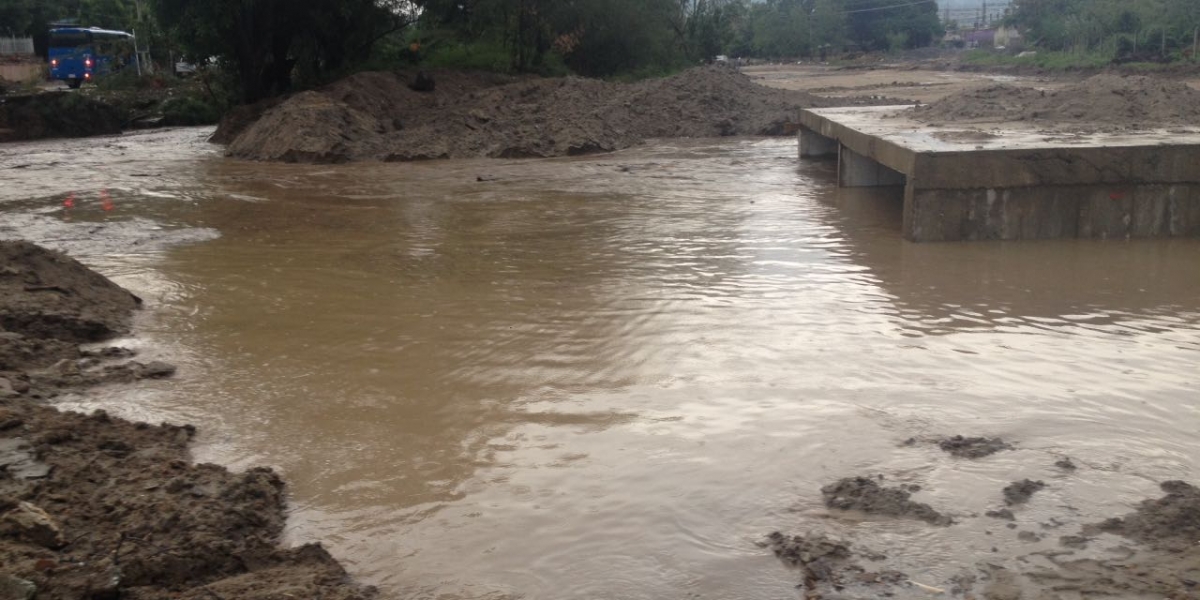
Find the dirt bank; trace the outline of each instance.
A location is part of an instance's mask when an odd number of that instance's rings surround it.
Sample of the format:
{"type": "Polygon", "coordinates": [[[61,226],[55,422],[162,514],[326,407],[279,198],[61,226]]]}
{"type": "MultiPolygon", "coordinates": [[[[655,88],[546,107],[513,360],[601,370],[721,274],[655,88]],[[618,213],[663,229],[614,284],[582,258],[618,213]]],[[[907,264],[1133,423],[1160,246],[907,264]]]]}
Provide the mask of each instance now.
{"type": "Polygon", "coordinates": [[[128,331],[131,313],[140,303],[132,295],[68,257],[22,242],[0,242],[0,443],[0,598],[85,598],[372,598],[375,591],[350,583],[342,567],[317,545],[285,550],[277,545],[285,517],[284,483],[268,468],[237,474],[215,465],[190,463],[187,446],[195,430],[191,426],[151,425],[120,420],[99,412],[89,416],[52,410],[37,400],[90,384],[171,375],[171,365],[126,361],[133,353],[115,348],[81,353],[78,343],[97,341],[128,331]]]}
{"type": "Polygon", "coordinates": [[[1078,132],[1111,132],[1200,125],[1200,93],[1183,82],[1145,76],[1127,76],[1101,74],[1057,90],[1042,90],[1005,84],[992,84],[961,92],[931,103],[904,111],[904,115],[926,123],[978,123],[1027,122],[1042,128],[1078,132]]]}
{"type": "Polygon", "coordinates": [[[120,133],[124,120],[121,111],[106,103],[94,100],[82,94],[70,92],[51,92],[46,93],[4,97],[0,104],[0,142],[20,141],[53,137],[79,137],[120,133]]]}
{"type": "MultiPolygon", "coordinates": [[[[214,140],[231,140],[227,154],[238,158],[293,162],[400,161],[443,158],[496,157],[545,157],[607,152],[629,147],[651,137],[713,137],[739,135],[780,135],[793,133],[798,108],[830,105],[834,102],[800,92],[761,87],[734,69],[708,66],[665,78],[625,84],[578,78],[542,79],[447,71],[433,72],[436,90],[421,93],[410,88],[415,73],[360,73],[322,89],[300,93],[267,110],[249,126],[243,113],[219,129],[214,140]],[[228,130],[240,126],[246,128],[235,136],[228,130]]],[[[851,99],[840,103],[880,103],[880,99],[851,99]]]]}

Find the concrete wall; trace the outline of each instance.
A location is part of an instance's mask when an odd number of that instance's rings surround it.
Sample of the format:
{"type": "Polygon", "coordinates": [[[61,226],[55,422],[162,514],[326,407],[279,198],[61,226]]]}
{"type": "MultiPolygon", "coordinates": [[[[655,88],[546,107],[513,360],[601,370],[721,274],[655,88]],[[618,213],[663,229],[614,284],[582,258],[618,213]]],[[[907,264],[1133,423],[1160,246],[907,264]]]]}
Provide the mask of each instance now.
{"type": "Polygon", "coordinates": [[[903,225],[904,237],[911,241],[1014,240],[1020,239],[1083,238],[1117,239],[1173,236],[1200,237],[1200,184],[1133,184],[1120,186],[1106,185],[1043,186],[1037,187],[972,189],[914,189],[911,185],[906,189],[903,225]]]}

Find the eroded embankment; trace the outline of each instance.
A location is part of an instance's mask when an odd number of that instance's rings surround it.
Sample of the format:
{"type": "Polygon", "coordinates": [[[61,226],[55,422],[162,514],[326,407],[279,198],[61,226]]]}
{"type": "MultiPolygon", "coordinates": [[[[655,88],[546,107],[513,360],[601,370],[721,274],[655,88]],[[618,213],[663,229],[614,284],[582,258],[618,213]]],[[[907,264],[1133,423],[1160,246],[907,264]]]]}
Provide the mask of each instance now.
{"type": "Polygon", "coordinates": [[[79,343],[100,341],[129,331],[131,314],[141,300],[68,257],[25,242],[0,242],[0,432],[0,597],[7,598],[307,598],[352,599],[375,597],[374,590],[351,583],[338,563],[317,545],[285,550],[277,545],[285,518],[284,483],[269,468],[232,473],[217,465],[191,463],[187,455],[193,427],[128,422],[99,412],[86,415],[56,411],[39,400],[96,383],[170,376],[171,365],[126,360],[133,354],[117,347],[82,353],[79,343]]]}
{"type": "MultiPolygon", "coordinates": [[[[410,87],[415,74],[383,72],[359,73],[319,90],[303,92],[265,110],[257,120],[240,111],[217,131],[214,140],[229,141],[229,156],[257,160],[303,162],[341,162],[363,160],[399,161],[444,158],[499,157],[545,157],[607,152],[629,147],[649,138],[791,134],[800,108],[829,105],[834,102],[805,93],[762,87],[732,68],[712,67],[693,69],[675,76],[627,84],[579,78],[513,78],[489,74],[434,71],[435,90],[418,92],[410,87]]],[[[851,99],[850,103],[880,103],[880,99],[851,99]]]]}

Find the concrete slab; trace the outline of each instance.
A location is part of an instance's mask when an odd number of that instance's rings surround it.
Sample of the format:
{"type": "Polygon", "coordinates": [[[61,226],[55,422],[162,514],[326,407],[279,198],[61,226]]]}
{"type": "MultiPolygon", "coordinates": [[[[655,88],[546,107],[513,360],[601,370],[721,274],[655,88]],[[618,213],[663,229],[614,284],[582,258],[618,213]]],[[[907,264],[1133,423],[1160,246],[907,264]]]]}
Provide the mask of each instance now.
{"type": "Polygon", "coordinates": [[[1046,131],[1030,123],[985,124],[977,123],[934,127],[903,116],[906,106],[815,109],[801,111],[802,157],[816,157],[837,146],[840,186],[904,184],[905,188],[905,238],[915,241],[1076,237],[1200,236],[1200,128],[1181,128],[1128,132],[1076,134],[1046,131]],[[888,170],[871,169],[863,161],[875,161],[888,170]],[[889,170],[904,176],[891,178],[889,170]]]}

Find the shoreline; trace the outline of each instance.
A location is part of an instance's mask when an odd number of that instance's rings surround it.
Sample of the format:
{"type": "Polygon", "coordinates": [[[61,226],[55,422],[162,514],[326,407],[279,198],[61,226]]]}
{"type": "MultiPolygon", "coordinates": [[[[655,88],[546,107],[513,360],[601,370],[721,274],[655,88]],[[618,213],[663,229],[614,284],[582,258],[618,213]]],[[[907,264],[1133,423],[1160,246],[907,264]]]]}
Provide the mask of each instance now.
{"type": "Polygon", "coordinates": [[[284,549],[279,543],[286,519],[286,484],[271,468],[256,467],[237,474],[219,465],[192,462],[189,451],[195,427],[133,422],[96,411],[88,415],[60,410],[45,403],[57,395],[107,383],[134,385],[140,380],[171,377],[175,367],[158,361],[137,362],[132,351],[116,346],[81,352],[80,343],[95,344],[130,331],[132,313],[142,305],[136,297],[67,256],[26,242],[0,242],[0,255],[6,259],[0,279],[0,477],[0,596],[18,598],[219,598],[316,597],[363,600],[379,597],[376,589],[355,583],[319,543],[284,549]]]}

